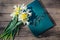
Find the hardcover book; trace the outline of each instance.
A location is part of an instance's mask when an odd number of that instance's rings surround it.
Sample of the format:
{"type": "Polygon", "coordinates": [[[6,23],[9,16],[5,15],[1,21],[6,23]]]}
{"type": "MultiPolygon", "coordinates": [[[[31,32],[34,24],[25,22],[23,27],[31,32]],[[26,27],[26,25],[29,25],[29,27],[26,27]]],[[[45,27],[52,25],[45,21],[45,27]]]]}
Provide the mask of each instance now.
{"type": "Polygon", "coordinates": [[[49,29],[53,27],[53,25],[54,25],[49,16],[47,12],[42,5],[38,0],[33,1],[32,3],[28,4],[28,9],[29,7],[32,11],[33,12],[31,18],[30,16],[30,20],[31,22],[29,26],[28,26],[32,33],[36,36],[38,36],[43,33],[49,29]]]}

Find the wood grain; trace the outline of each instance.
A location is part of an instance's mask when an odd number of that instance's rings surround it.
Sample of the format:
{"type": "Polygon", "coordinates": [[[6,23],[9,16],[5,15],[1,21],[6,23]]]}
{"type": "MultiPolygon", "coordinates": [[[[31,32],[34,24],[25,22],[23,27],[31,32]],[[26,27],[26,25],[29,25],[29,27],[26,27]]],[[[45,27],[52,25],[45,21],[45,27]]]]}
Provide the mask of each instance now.
{"type": "MultiPolygon", "coordinates": [[[[20,31],[18,36],[17,34],[15,40],[60,40],[60,0],[38,0],[41,1],[44,6],[48,12],[49,14],[54,20],[56,24],[56,26],[55,26],[51,29],[47,31],[41,35],[40,34],[40,38],[38,38],[34,37],[34,36],[31,32],[28,27],[25,26],[21,28],[21,30],[20,31]]],[[[7,26],[11,19],[10,15],[13,11],[13,5],[20,4],[25,3],[23,4],[27,4],[33,1],[29,0],[0,0],[0,32],[1,34],[6,26],[7,26]]]]}

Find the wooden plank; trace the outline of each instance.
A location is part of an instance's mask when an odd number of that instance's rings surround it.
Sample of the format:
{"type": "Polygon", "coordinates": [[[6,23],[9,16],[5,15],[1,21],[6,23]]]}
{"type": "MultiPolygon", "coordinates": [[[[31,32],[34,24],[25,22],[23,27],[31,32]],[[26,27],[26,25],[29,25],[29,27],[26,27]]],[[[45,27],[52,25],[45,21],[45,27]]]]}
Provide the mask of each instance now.
{"type": "MultiPolygon", "coordinates": [[[[31,0],[24,0],[26,1],[20,0],[14,0],[10,1],[12,0],[8,1],[10,0],[4,0],[6,1],[1,1],[0,4],[0,13],[11,13],[13,10],[13,5],[20,4],[24,4],[22,3],[27,4],[31,2],[31,0]]],[[[56,0],[51,1],[53,0],[41,0],[43,5],[45,6],[43,7],[50,8],[58,8],[59,10],[60,6],[59,8],[60,4],[59,6],[59,0],[56,1],[56,0]]]]}
{"type": "MultiPolygon", "coordinates": [[[[7,26],[9,22],[0,22],[0,27],[6,27],[7,26]]],[[[60,21],[58,21],[57,23],[56,21],[56,26],[53,27],[60,27],[60,21]]]]}
{"type": "Polygon", "coordinates": [[[26,4],[31,2],[35,0],[0,0],[0,4],[3,4],[1,3],[6,4],[24,4],[22,3],[26,4]]]}
{"type": "Polygon", "coordinates": [[[30,1],[26,0],[0,0],[0,13],[11,13],[13,10],[13,6],[17,4],[23,4],[23,3],[27,5],[28,4],[34,0],[28,0],[30,1]]]}
{"type": "MultiPolygon", "coordinates": [[[[0,7],[0,13],[12,13],[13,12],[13,6],[10,5],[10,6],[6,6],[6,7],[0,7]]],[[[59,10],[57,8],[46,8],[48,11],[52,11],[52,12],[54,11],[54,12],[56,12],[56,10],[59,10]],[[52,10],[53,10],[53,11],[52,10]]],[[[60,10],[59,11],[60,11],[60,10]]]]}
{"type": "MultiPolygon", "coordinates": [[[[27,4],[31,2],[35,0],[0,0],[0,5],[11,4],[24,4],[22,3],[27,4]]],[[[60,4],[59,0],[39,0],[43,2],[42,3],[48,7],[59,7],[59,2],[60,4]]]]}
{"type": "Polygon", "coordinates": [[[40,38],[32,37],[17,37],[13,40],[60,40],[60,38],[55,36],[51,36],[49,37],[44,37],[40,38]]]}
{"type": "Polygon", "coordinates": [[[16,37],[15,40],[59,40],[60,38],[59,38],[55,36],[52,36],[48,37],[44,37],[40,38],[32,37],[16,37]]]}
{"type": "MultiPolygon", "coordinates": [[[[40,35],[40,37],[50,37],[50,36],[59,36],[59,33],[60,33],[60,22],[58,23],[58,22],[56,22],[58,24],[51,29],[46,32],[44,34],[40,35]]],[[[31,32],[28,27],[25,26],[21,28],[20,32],[19,32],[19,35],[16,35],[16,37],[34,37],[33,34],[31,32]]],[[[1,22],[0,24],[4,24],[2,27],[4,27],[4,25],[5,25],[5,27],[8,25],[9,22],[1,22]]],[[[4,29],[0,29],[0,35],[3,32],[4,29]]],[[[0,27],[0,28],[2,28],[0,27]]],[[[0,26],[1,26],[1,25],[0,26]]]]}
{"type": "Polygon", "coordinates": [[[0,9],[0,13],[12,13],[13,11],[13,6],[9,5],[11,6],[7,5],[9,6],[4,5],[6,6],[1,6],[0,9]]]}
{"type": "MultiPolygon", "coordinates": [[[[52,36],[59,36],[60,32],[60,25],[59,28],[57,24],[56,26],[55,26],[51,29],[45,32],[44,34],[40,35],[40,37],[46,37],[49,36],[47,37],[52,36]]],[[[15,36],[17,37],[34,37],[34,35],[33,35],[28,27],[24,26],[25,27],[22,27],[19,33],[20,34],[15,36]]],[[[2,33],[4,29],[0,29],[0,35],[2,33]]]]}
{"type": "Polygon", "coordinates": [[[10,21],[11,19],[10,14],[0,14],[0,21],[10,21]]]}
{"type": "MultiPolygon", "coordinates": [[[[60,20],[60,9],[54,8],[46,8],[46,9],[51,17],[55,20],[57,21],[60,20]]],[[[10,21],[11,19],[10,14],[12,13],[0,13],[0,21],[10,21]]],[[[6,9],[6,11],[7,11],[7,10],[6,9]]]]}
{"type": "Polygon", "coordinates": [[[58,0],[39,0],[42,1],[42,5],[43,3],[45,7],[56,8],[60,8],[60,1],[58,0]]]}
{"type": "Polygon", "coordinates": [[[60,38],[55,36],[50,36],[48,37],[43,37],[39,38],[35,37],[17,37],[13,40],[60,40],[60,38]]]}

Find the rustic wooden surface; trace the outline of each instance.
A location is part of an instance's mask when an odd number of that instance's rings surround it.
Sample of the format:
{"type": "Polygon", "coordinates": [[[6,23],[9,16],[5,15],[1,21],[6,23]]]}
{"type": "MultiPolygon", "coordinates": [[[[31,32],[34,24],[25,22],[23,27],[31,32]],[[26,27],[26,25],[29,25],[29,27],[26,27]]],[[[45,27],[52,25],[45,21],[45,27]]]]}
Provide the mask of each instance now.
{"type": "MultiPolygon", "coordinates": [[[[56,26],[55,26],[51,29],[44,33],[45,34],[40,35],[40,38],[37,38],[33,36],[33,35],[27,27],[23,27],[20,32],[19,34],[21,35],[16,35],[16,36],[15,40],[60,40],[60,0],[41,0],[41,1],[45,7],[46,9],[49,13],[49,14],[54,20],[56,24],[56,26]]],[[[31,0],[26,1],[28,0],[0,0],[0,34],[4,28],[5,27],[6,27],[11,19],[10,15],[13,10],[13,5],[18,4],[26,3],[25,4],[32,2],[31,0]]]]}

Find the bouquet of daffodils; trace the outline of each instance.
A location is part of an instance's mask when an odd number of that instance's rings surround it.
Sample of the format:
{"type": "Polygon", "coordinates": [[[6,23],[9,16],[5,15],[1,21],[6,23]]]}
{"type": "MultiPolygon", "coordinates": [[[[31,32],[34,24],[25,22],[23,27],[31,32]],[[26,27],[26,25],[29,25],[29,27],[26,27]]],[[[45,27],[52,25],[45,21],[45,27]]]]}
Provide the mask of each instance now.
{"type": "Polygon", "coordinates": [[[22,24],[27,25],[29,25],[31,23],[28,21],[30,16],[31,16],[31,12],[29,11],[32,9],[28,9],[26,5],[25,7],[24,3],[23,5],[20,5],[14,6],[14,11],[13,12],[10,16],[12,17],[12,19],[9,23],[7,27],[6,27],[4,31],[0,36],[0,38],[2,38],[4,40],[14,40],[14,38],[19,29],[19,28],[22,24]]]}

